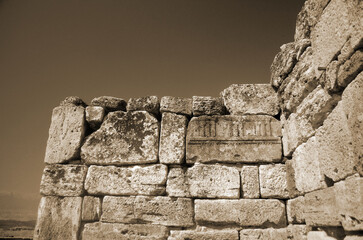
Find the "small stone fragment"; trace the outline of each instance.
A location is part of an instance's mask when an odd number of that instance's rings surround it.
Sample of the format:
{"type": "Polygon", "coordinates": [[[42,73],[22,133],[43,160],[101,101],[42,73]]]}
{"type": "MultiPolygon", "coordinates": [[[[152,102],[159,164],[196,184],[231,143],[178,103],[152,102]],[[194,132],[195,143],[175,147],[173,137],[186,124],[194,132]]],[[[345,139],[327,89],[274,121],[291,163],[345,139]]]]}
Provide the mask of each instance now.
{"type": "Polygon", "coordinates": [[[99,128],[103,121],[105,115],[105,111],[103,107],[97,106],[88,106],[86,109],[86,120],[91,128],[95,130],[99,128]]]}
{"type": "Polygon", "coordinates": [[[273,165],[260,165],[259,170],[260,190],[262,198],[274,198],[285,199],[289,197],[289,194],[287,189],[287,185],[286,168],[285,164],[275,164],[273,165]]]}
{"type": "Polygon", "coordinates": [[[248,166],[246,165],[242,167],[241,174],[241,182],[243,198],[259,198],[260,196],[259,181],[259,173],[258,166],[248,166]]]}
{"type": "Polygon", "coordinates": [[[100,106],[104,108],[105,108],[105,110],[109,112],[112,111],[116,111],[120,110],[122,111],[126,111],[126,106],[127,104],[125,100],[120,98],[109,96],[100,96],[102,97],[97,97],[93,99],[92,98],[91,105],[94,106],[100,106]]]}
{"type": "Polygon", "coordinates": [[[295,224],[298,223],[305,223],[304,212],[304,198],[305,197],[301,196],[293,199],[287,200],[287,214],[288,222],[291,223],[295,224]]]}
{"type": "Polygon", "coordinates": [[[193,114],[194,116],[207,115],[223,115],[225,111],[225,109],[221,98],[202,96],[193,96],[193,104],[192,106],[193,110],[193,114]]]}
{"type": "Polygon", "coordinates": [[[100,217],[101,211],[101,202],[100,198],[96,197],[89,196],[85,196],[83,199],[82,208],[82,221],[98,221],[100,217]]]}
{"type": "Polygon", "coordinates": [[[66,97],[61,103],[60,101],[60,106],[79,106],[86,107],[86,104],[84,103],[82,99],[77,96],[70,96],[66,97]]]}
{"type": "Polygon", "coordinates": [[[331,92],[335,92],[339,91],[338,83],[337,76],[338,78],[339,63],[336,59],[328,64],[327,69],[326,67],[325,77],[322,77],[322,84],[327,91],[331,92]]]}
{"type": "Polygon", "coordinates": [[[191,117],[192,113],[192,106],[193,102],[191,98],[174,97],[170,96],[165,96],[161,98],[160,109],[161,112],[168,112],[186,115],[191,117]]]}
{"type": "Polygon", "coordinates": [[[341,87],[346,87],[363,69],[363,50],[361,49],[355,52],[344,64],[340,66],[337,79],[338,81],[338,85],[341,87]]]}
{"type": "Polygon", "coordinates": [[[127,104],[127,111],[146,111],[153,114],[158,115],[159,115],[160,102],[157,96],[145,96],[147,97],[135,98],[130,98],[127,104]]]}
{"type": "Polygon", "coordinates": [[[204,231],[190,230],[171,230],[170,233],[168,240],[238,240],[238,231],[236,230],[208,230],[204,231]]]}

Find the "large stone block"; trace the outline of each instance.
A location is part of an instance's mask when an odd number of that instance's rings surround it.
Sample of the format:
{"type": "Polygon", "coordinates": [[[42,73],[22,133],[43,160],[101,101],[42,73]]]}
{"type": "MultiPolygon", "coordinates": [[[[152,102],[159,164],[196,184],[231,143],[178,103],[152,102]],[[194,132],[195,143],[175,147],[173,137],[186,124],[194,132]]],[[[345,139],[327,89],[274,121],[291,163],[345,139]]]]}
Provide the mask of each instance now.
{"type": "Polygon", "coordinates": [[[87,196],[86,195],[83,199],[82,208],[82,221],[98,221],[100,217],[101,213],[101,199],[97,197],[87,196]]]}
{"type": "Polygon", "coordinates": [[[161,112],[168,112],[186,115],[191,116],[192,114],[192,106],[193,100],[190,98],[175,97],[169,96],[165,96],[161,98],[160,109],[161,112]]]}
{"type": "Polygon", "coordinates": [[[39,205],[38,212],[38,216],[37,221],[34,232],[34,240],[50,240],[48,239],[57,240],[61,240],[68,239],[77,240],[81,223],[82,197],[66,197],[62,198],[56,197],[42,197],[39,205]]]}
{"type": "Polygon", "coordinates": [[[287,218],[289,223],[294,223],[292,224],[301,223],[305,223],[304,212],[304,206],[305,206],[304,202],[304,198],[305,197],[301,196],[293,199],[287,200],[286,208],[287,214],[287,218]]]}
{"type": "Polygon", "coordinates": [[[193,208],[193,203],[191,199],[183,198],[174,198],[158,196],[159,197],[147,197],[143,196],[131,197],[115,197],[107,196],[103,199],[101,222],[108,222],[131,223],[145,223],[158,224],[166,226],[173,226],[186,227],[194,225],[193,217],[194,213],[193,208]]]}
{"type": "Polygon", "coordinates": [[[337,79],[339,87],[346,87],[363,69],[363,50],[361,49],[355,52],[351,57],[351,58],[347,60],[344,64],[340,66],[338,73],[337,79]]]}
{"type": "Polygon", "coordinates": [[[124,167],[106,166],[90,166],[85,183],[85,188],[89,194],[100,195],[135,195],[139,194],[144,195],[161,195],[165,193],[165,186],[168,170],[165,165],[157,164],[159,165],[124,167]]]}
{"type": "Polygon", "coordinates": [[[85,224],[82,234],[82,240],[98,240],[102,239],[113,240],[158,240],[167,239],[169,231],[165,226],[146,224],[131,224],[109,223],[105,223],[98,222],[94,223],[89,223],[85,224]]]}
{"type": "Polygon", "coordinates": [[[127,105],[126,101],[120,98],[109,96],[100,96],[102,97],[97,97],[91,100],[91,105],[94,106],[100,106],[106,109],[106,111],[117,111],[121,110],[122,111],[126,111],[126,105],[127,105]]]}
{"type": "Polygon", "coordinates": [[[289,197],[289,193],[287,187],[287,181],[286,168],[285,164],[277,164],[273,165],[260,165],[259,170],[259,178],[261,197],[264,198],[275,198],[284,199],[289,197]]]}
{"type": "Polygon", "coordinates": [[[84,107],[80,106],[68,105],[63,106],[59,106],[53,109],[52,119],[49,131],[49,138],[48,138],[45,156],[45,163],[51,164],[58,163],[62,163],[79,158],[80,149],[85,133],[85,113],[84,107]]]}
{"type": "Polygon", "coordinates": [[[55,164],[45,166],[42,177],[40,187],[40,194],[47,196],[79,196],[84,193],[83,185],[84,181],[87,171],[87,167],[79,165],[65,165],[55,164]]]}
{"type": "Polygon", "coordinates": [[[223,225],[251,226],[266,227],[281,227],[286,225],[285,206],[283,202],[275,199],[251,199],[229,200],[203,200],[195,199],[195,219],[198,224],[208,224],[220,226],[223,225]]]}
{"type": "Polygon", "coordinates": [[[160,137],[159,154],[159,158],[161,163],[168,164],[180,164],[184,162],[185,154],[185,141],[187,126],[188,121],[186,116],[166,112],[162,114],[161,129],[160,137]]]}
{"type": "Polygon", "coordinates": [[[239,162],[253,163],[262,162],[276,162],[281,161],[282,154],[281,139],[281,127],[280,122],[271,116],[259,115],[249,115],[245,116],[209,116],[195,117],[189,122],[186,141],[187,145],[186,152],[186,159],[187,163],[203,162],[201,163],[220,162],[236,163],[239,162]]]}
{"type": "Polygon", "coordinates": [[[260,196],[259,171],[258,166],[250,166],[246,165],[242,167],[241,172],[241,182],[242,194],[243,198],[259,198],[260,196]]]}
{"type": "Polygon", "coordinates": [[[151,163],[157,162],[158,158],[159,126],[157,119],[150,114],[144,111],[126,112],[119,111],[109,113],[100,128],[100,129],[90,135],[85,142],[81,149],[81,156],[86,164],[94,164],[107,165],[111,164],[116,165],[151,163]]]}
{"type": "Polygon", "coordinates": [[[223,103],[221,98],[212,97],[206,96],[193,96],[193,103],[192,107],[194,116],[207,115],[220,115],[224,114],[225,110],[223,103]]]}
{"type": "Polygon", "coordinates": [[[172,169],[168,176],[167,189],[169,196],[180,196],[187,197],[189,196],[199,198],[239,198],[240,192],[240,181],[239,172],[236,168],[217,165],[211,165],[197,164],[186,170],[176,168],[172,169]]]}
{"type": "Polygon", "coordinates": [[[270,84],[234,84],[221,92],[222,97],[225,105],[229,113],[233,115],[254,114],[265,114],[273,116],[279,114],[279,106],[278,101],[277,94],[270,84]]]}
{"type": "Polygon", "coordinates": [[[145,96],[147,97],[135,98],[130,98],[127,105],[127,111],[146,111],[153,114],[158,115],[159,113],[160,104],[159,100],[157,96],[145,96]]]}
{"type": "Polygon", "coordinates": [[[210,229],[206,230],[171,230],[170,233],[168,240],[237,240],[239,239],[237,230],[219,230],[210,229]]]}

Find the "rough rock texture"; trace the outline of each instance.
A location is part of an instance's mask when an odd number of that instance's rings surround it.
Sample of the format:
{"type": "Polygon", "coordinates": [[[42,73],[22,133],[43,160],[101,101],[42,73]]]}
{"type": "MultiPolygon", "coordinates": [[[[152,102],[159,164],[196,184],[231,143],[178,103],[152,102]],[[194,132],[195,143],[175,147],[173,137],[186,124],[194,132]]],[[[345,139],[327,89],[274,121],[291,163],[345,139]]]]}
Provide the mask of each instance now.
{"type": "Polygon", "coordinates": [[[40,192],[42,195],[49,196],[53,195],[58,196],[80,196],[83,192],[83,184],[87,171],[87,167],[79,165],[67,165],[54,164],[50,165],[46,165],[44,169],[43,174],[41,181],[40,188],[40,192]]]}
{"type": "Polygon", "coordinates": [[[304,197],[302,196],[289,200],[287,200],[286,208],[287,212],[287,218],[289,223],[295,223],[293,224],[300,223],[305,223],[304,212],[304,197]]]}
{"type": "Polygon", "coordinates": [[[241,172],[241,179],[242,197],[245,198],[258,198],[260,197],[259,176],[259,171],[258,166],[247,166],[247,165],[242,167],[241,172]]]}
{"type": "Polygon", "coordinates": [[[39,205],[37,223],[35,227],[34,236],[33,240],[50,240],[48,239],[56,240],[60,240],[69,239],[76,240],[79,233],[79,229],[81,224],[81,217],[82,197],[66,197],[62,198],[56,197],[42,197],[39,205]]]}
{"type": "Polygon", "coordinates": [[[217,165],[196,164],[186,170],[179,168],[172,168],[168,176],[167,189],[169,196],[175,196],[203,198],[239,198],[240,192],[240,179],[238,170],[236,168],[217,165]]]}
{"type": "Polygon", "coordinates": [[[307,236],[307,240],[337,240],[336,238],[328,236],[326,232],[322,231],[310,231],[307,236]]]}
{"type": "Polygon", "coordinates": [[[194,116],[207,115],[221,115],[226,111],[221,98],[212,97],[206,96],[193,96],[193,101],[192,105],[193,113],[194,116]]]}
{"type": "Polygon", "coordinates": [[[60,102],[60,106],[81,106],[86,107],[86,104],[84,103],[82,99],[77,96],[69,96],[64,99],[64,100],[60,102]]]}
{"type": "Polygon", "coordinates": [[[169,112],[191,116],[192,114],[192,106],[193,100],[190,98],[186,98],[167,96],[165,96],[161,98],[160,109],[161,112],[169,112]]]}
{"type": "Polygon", "coordinates": [[[81,155],[86,164],[99,164],[103,165],[112,164],[116,165],[135,164],[150,163],[157,162],[158,158],[159,126],[158,120],[148,113],[143,111],[129,112],[116,111],[108,114],[106,119],[100,129],[90,135],[85,142],[81,150],[81,155]]]}
{"type": "Polygon", "coordinates": [[[185,138],[187,129],[187,125],[188,121],[186,116],[166,112],[162,114],[161,129],[160,135],[159,158],[161,163],[168,164],[180,164],[184,162],[185,156],[185,138]]]}
{"type": "Polygon", "coordinates": [[[158,164],[157,165],[126,167],[104,166],[90,166],[87,175],[85,183],[85,188],[88,193],[96,195],[135,195],[139,194],[144,195],[163,195],[165,192],[165,184],[168,170],[165,165],[158,164]]]}
{"type": "Polygon", "coordinates": [[[358,236],[348,236],[343,239],[345,240],[363,240],[363,236],[360,236],[356,235],[358,236]]]}
{"type": "Polygon", "coordinates": [[[195,199],[195,219],[197,223],[202,225],[209,224],[220,226],[225,225],[251,226],[268,227],[281,227],[286,225],[285,207],[284,203],[278,200],[272,199],[264,200],[266,199],[251,199],[229,200],[203,200],[195,199]]]}
{"type": "Polygon", "coordinates": [[[82,221],[98,221],[100,217],[101,213],[101,199],[97,197],[87,196],[86,195],[83,199],[82,208],[82,221]]]}
{"type": "Polygon", "coordinates": [[[240,231],[240,238],[244,240],[269,240],[273,239],[286,240],[288,239],[288,232],[286,228],[275,229],[273,228],[269,228],[267,229],[244,229],[240,231]]]}
{"type": "Polygon", "coordinates": [[[127,105],[126,101],[120,98],[108,96],[100,96],[102,97],[97,97],[93,99],[92,98],[91,105],[94,106],[100,106],[106,109],[106,111],[116,111],[120,110],[122,111],[126,111],[126,105],[127,105]]]}
{"type": "Polygon", "coordinates": [[[303,195],[298,190],[296,187],[295,175],[295,171],[293,167],[293,162],[294,161],[285,159],[286,172],[287,174],[286,176],[287,180],[287,187],[289,194],[290,198],[294,198],[300,195],[303,195]]]}
{"type": "Polygon", "coordinates": [[[228,111],[232,115],[255,114],[265,114],[273,116],[279,114],[279,108],[277,95],[275,91],[270,84],[233,84],[220,93],[222,97],[225,105],[228,111]]]}
{"type": "Polygon", "coordinates": [[[337,79],[339,67],[339,63],[337,60],[333,60],[335,61],[330,62],[326,68],[326,70],[322,77],[319,80],[320,84],[330,93],[334,93],[339,91],[340,88],[338,86],[338,77],[337,79]]]}
{"type": "Polygon", "coordinates": [[[160,196],[156,197],[146,197],[142,196],[132,197],[116,197],[106,196],[103,201],[102,209],[103,211],[101,218],[102,222],[138,223],[142,222],[154,224],[158,224],[168,226],[175,226],[186,227],[194,225],[193,218],[194,211],[193,208],[193,203],[191,199],[183,198],[172,198],[160,196]]]}
{"type": "Polygon", "coordinates": [[[238,234],[238,230],[216,230],[210,229],[212,230],[204,230],[200,231],[194,230],[181,230],[183,231],[175,230],[171,230],[170,233],[168,240],[239,240],[238,234]]]}
{"type": "Polygon", "coordinates": [[[102,239],[113,240],[130,240],[128,239],[137,240],[157,240],[166,239],[168,235],[168,229],[164,226],[155,225],[147,224],[131,224],[107,223],[103,223],[98,222],[92,223],[85,224],[84,229],[82,233],[82,240],[98,240],[102,239]]]}
{"type": "Polygon", "coordinates": [[[147,97],[135,98],[130,98],[127,105],[127,111],[146,111],[154,114],[157,115],[159,114],[160,103],[158,97],[156,96],[145,96],[147,97]]]}
{"type": "Polygon", "coordinates": [[[273,165],[260,165],[259,170],[259,178],[261,197],[264,198],[276,198],[281,199],[288,198],[289,194],[287,188],[287,184],[286,169],[285,164],[277,164],[273,165]]]}
{"type": "Polygon", "coordinates": [[[249,115],[245,116],[205,116],[192,118],[188,126],[186,141],[187,145],[186,156],[187,163],[202,162],[227,162],[231,163],[244,162],[254,163],[261,162],[274,162],[281,161],[282,152],[281,145],[281,126],[279,121],[270,116],[256,115],[249,115]]]}
{"type": "Polygon", "coordinates": [[[49,137],[47,143],[45,158],[45,163],[53,164],[54,163],[63,163],[74,159],[79,158],[79,154],[82,141],[84,137],[85,131],[85,125],[84,108],[81,106],[68,105],[66,106],[61,106],[54,108],[52,116],[51,123],[49,131],[49,137]]]}
{"type": "Polygon", "coordinates": [[[307,240],[307,234],[312,228],[308,226],[304,225],[295,225],[290,224],[287,228],[288,235],[288,239],[297,240],[307,240]]]}
{"type": "Polygon", "coordinates": [[[103,107],[97,106],[88,106],[86,109],[86,120],[91,128],[95,130],[99,128],[103,121],[105,115],[105,111],[103,107]]]}
{"type": "Polygon", "coordinates": [[[355,52],[351,57],[351,58],[346,61],[339,69],[337,78],[339,87],[346,87],[363,69],[363,50],[361,49],[355,52]]]}

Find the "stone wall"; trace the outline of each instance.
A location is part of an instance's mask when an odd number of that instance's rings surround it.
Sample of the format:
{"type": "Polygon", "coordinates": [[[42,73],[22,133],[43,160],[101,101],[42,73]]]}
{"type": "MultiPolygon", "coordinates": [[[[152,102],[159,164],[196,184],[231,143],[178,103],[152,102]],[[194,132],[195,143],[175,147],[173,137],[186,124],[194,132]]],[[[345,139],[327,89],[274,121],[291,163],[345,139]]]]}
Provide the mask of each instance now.
{"type": "Polygon", "coordinates": [[[196,96],[189,98],[151,96],[131,99],[127,102],[117,97],[97,97],[88,105],[76,97],[67,97],[53,112],[45,157],[46,164],[41,181],[41,199],[34,239],[167,239],[224,240],[251,239],[309,239],[362,239],[363,221],[363,124],[362,21],[362,0],[308,0],[299,14],[296,27],[295,42],[283,45],[272,63],[271,84],[234,84],[222,91],[219,98],[196,96]]]}

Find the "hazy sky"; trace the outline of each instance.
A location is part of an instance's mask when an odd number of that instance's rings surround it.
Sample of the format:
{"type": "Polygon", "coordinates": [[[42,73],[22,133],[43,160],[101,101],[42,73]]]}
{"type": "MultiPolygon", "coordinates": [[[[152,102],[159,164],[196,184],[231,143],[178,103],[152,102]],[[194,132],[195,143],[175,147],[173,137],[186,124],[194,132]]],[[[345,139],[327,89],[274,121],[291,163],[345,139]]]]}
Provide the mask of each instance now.
{"type": "Polygon", "coordinates": [[[94,96],[109,95],[124,98],[152,95],[161,97],[166,95],[190,97],[194,95],[209,96],[217,96],[219,92],[233,83],[268,83],[270,76],[269,68],[275,55],[282,44],[293,41],[296,17],[303,4],[304,0],[110,0],[0,0],[0,49],[1,113],[0,124],[1,128],[0,157],[0,193],[9,191],[38,194],[41,175],[44,166],[43,162],[52,109],[66,96],[77,95],[88,103],[94,96]]]}

